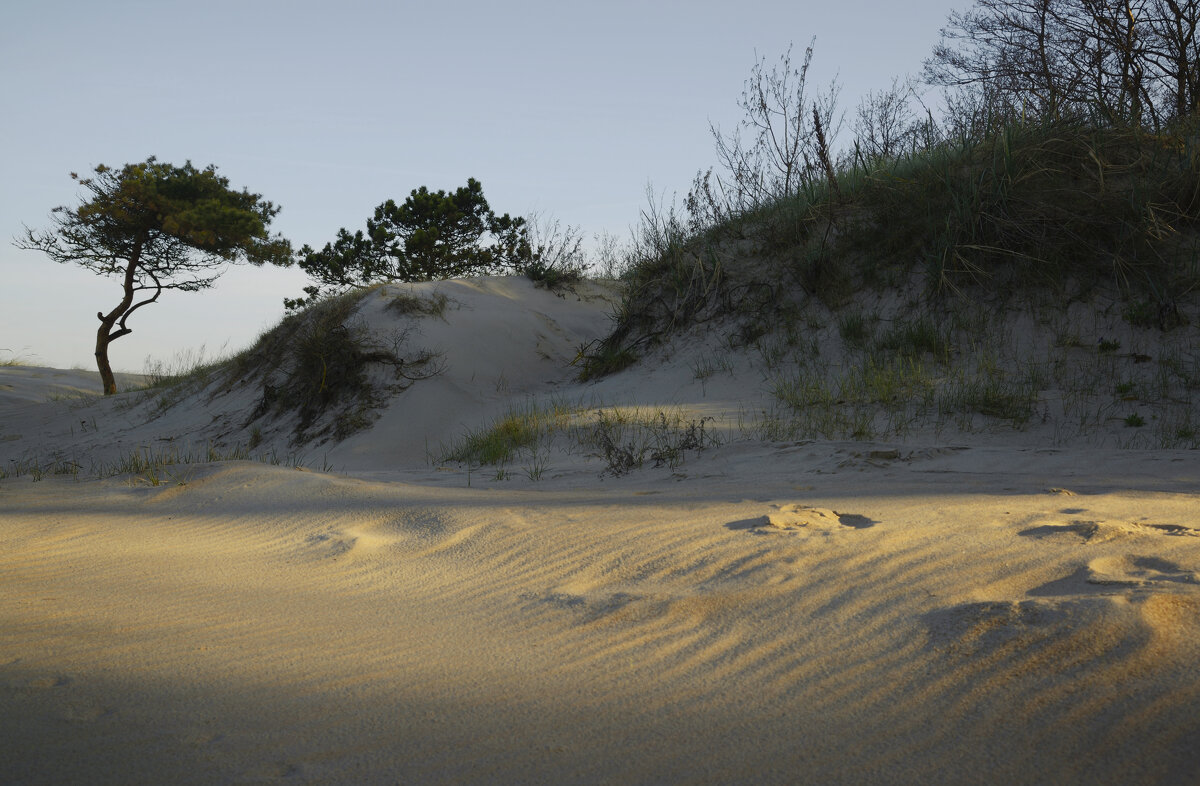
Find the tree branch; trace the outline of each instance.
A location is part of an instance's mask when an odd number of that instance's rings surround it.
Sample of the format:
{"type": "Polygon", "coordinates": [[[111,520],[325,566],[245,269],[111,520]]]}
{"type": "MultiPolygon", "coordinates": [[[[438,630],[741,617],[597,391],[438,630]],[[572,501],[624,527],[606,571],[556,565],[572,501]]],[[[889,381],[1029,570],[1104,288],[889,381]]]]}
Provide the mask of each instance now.
{"type": "MultiPolygon", "coordinates": [[[[152,271],[146,270],[146,274],[155,282],[156,288],[155,294],[149,298],[132,305],[121,317],[118,323],[121,329],[111,334],[109,338],[110,342],[130,333],[134,331],[126,326],[126,321],[132,313],[142,306],[155,302],[161,293],[163,287],[152,271]]],[[[150,287],[139,287],[139,289],[147,289],[150,287]]]]}

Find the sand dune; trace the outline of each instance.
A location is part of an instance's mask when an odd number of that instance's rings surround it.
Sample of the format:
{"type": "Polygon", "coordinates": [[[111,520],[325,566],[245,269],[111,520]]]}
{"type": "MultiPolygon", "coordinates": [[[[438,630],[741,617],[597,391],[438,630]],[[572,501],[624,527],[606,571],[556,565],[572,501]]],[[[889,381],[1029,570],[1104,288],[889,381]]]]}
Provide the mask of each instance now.
{"type": "MultiPolygon", "coordinates": [[[[612,474],[591,448],[552,452],[541,478],[427,461],[429,442],[448,442],[530,396],[587,397],[628,406],[729,410],[737,390],[672,381],[669,363],[579,387],[564,364],[575,347],[604,329],[604,302],[561,299],[517,281],[450,286],[463,308],[422,325],[424,342],[448,353],[448,374],[400,394],[370,429],[324,449],[338,472],[249,461],[184,464],[155,486],[145,476],[23,475],[0,481],[0,684],[4,745],[0,779],[13,783],[763,782],[768,783],[1183,783],[1200,781],[1200,533],[1196,451],[1077,449],[991,444],[729,441],[676,464],[612,474]],[[448,333],[472,318],[503,321],[509,330],[472,341],[448,333]]],[[[0,458],[15,459],[36,428],[44,447],[104,453],[170,434],[179,443],[237,431],[236,411],[252,394],[235,392],[152,419],[119,416],[116,404],[0,400],[0,458]],[[96,416],[95,434],[68,427],[96,416]]],[[[15,389],[25,372],[0,368],[15,389]]]]}

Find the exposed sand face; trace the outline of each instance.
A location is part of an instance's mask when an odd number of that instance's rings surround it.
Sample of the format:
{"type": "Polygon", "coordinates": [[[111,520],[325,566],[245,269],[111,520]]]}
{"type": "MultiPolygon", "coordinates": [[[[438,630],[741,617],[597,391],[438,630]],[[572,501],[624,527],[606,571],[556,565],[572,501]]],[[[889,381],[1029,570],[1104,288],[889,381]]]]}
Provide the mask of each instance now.
{"type": "MultiPolygon", "coordinates": [[[[594,458],[555,455],[555,470],[537,482],[442,470],[393,447],[395,411],[330,453],[336,461],[362,462],[350,476],[245,462],[196,465],[157,488],[137,478],[0,480],[0,733],[6,741],[0,780],[31,783],[374,782],[794,782],[1179,783],[1200,780],[1200,512],[1195,494],[1200,462],[1195,451],[1042,450],[1008,446],[876,446],[847,442],[725,444],[670,467],[600,475],[594,458]]],[[[481,410],[501,411],[503,399],[490,380],[477,391],[481,410]]],[[[155,426],[187,434],[185,412],[155,426]]],[[[645,401],[671,400],[647,382],[645,401]]],[[[551,384],[529,373],[517,385],[551,384]]],[[[469,392],[470,375],[451,381],[469,392]]]]}

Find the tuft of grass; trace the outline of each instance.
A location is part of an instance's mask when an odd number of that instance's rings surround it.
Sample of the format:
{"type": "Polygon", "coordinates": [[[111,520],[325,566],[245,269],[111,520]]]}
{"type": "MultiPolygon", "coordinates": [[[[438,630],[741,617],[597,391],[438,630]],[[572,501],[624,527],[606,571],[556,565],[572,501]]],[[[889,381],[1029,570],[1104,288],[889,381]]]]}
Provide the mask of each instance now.
{"type": "Polygon", "coordinates": [[[448,450],[440,457],[440,461],[450,461],[484,465],[510,463],[520,451],[535,446],[542,432],[536,417],[513,413],[502,418],[486,430],[465,435],[461,443],[448,450]]]}
{"type": "Polygon", "coordinates": [[[849,347],[859,349],[865,348],[872,337],[872,330],[865,317],[860,311],[844,312],[839,316],[838,323],[839,333],[844,343],[849,347]]]}
{"type": "Polygon", "coordinates": [[[591,342],[580,347],[572,364],[580,367],[579,381],[584,382],[618,372],[634,364],[638,359],[638,355],[632,347],[621,346],[619,342],[605,339],[591,342]]]}
{"type": "MultiPolygon", "coordinates": [[[[70,476],[77,481],[81,475],[97,479],[126,476],[132,481],[140,481],[156,487],[170,483],[185,486],[189,479],[191,468],[196,464],[229,461],[253,460],[269,464],[297,467],[304,466],[301,455],[292,452],[281,457],[276,451],[254,455],[248,447],[237,445],[224,450],[209,444],[203,451],[181,451],[176,448],[142,446],[122,454],[115,459],[92,461],[87,469],[77,460],[57,457],[44,461],[36,459],[10,460],[7,466],[0,466],[0,480],[27,476],[36,483],[48,476],[70,476]]],[[[322,466],[322,471],[329,471],[328,463],[322,466]]]]}
{"type": "Polygon", "coordinates": [[[689,363],[689,365],[695,380],[703,382],[713,377],[719,372],[733,374],[733,365],[728,355],[715,356],[707,354],[689,363]]]}
{"type": "Polygon", "coordinates": [[[207,354],[206,346],[202,345],[196,349],[187,349],[177,352],[171,360],[163,361],[147,357],[144,364],[145,385],[143,389],[160,390],[175,387],[186,383],[198,387],[204,386],[216,371],[222,368],[225,359],[221,357],[210,358],[207,354]]]}
{"type": "Polygon", "coordinates": [[[393,293],[381,289],[387,299],[386,309],[402,315],[411,316],[434,316],[443,319],[449,303],[449,297],[442,293],[436,291],[426,298],[411,292],[401,292],[393,293]]]}
{"type": "Polygon", "coordinates": [[[713,418],[688,419],[678,412],[619,408],[591,410],[582,406],[572,407],[556,401],[543,406],[532,405],[510,411],[482,429],[466,433],[459,441],[441,450],[436,460],[463,463],[469,469],[485,465],[497,465],[495,479],[508,479],[512,473],[506,468],[524,456],[530,456],[523,473],[531,480],[540,480],[549,465],[548,451],[558,436],[566,437],[568,450],[575,446],[597,451],[605,463],[605,472],[621,475],[652,462],[653,466],[674,468],[682,464],[690,451],[700,452],[720,444],[720,438],[708,427],[713,418]]]}
{"type": "Polygon", "coordinates": [[[16,367],[28,365],[20,356],[19,356],[11,352],[11,350],[0,348],[0,352],[10,353],[8,358],[0,358],[0,367],[16,367]]]}
{"type": "Polygon", "coordinates": [[[903,358],[918,358],[925,354],[931,355],[937,360],[944,363],[949,361],[951,348],[949,336],[927,317],[921,317],[913,321],[905,321],[895,324],[876,339],[875,345],[878,350],[893,353],[903,358]]]}
{"type": "Polygon", "coordinates": [[[720,443],[715,435],[706,428],[712,417],[684,420],[679,414],[669,418],[662,410],[649,417],[637,410],[631,412],[615,409],[610,411],[598,410],[592,427],[584,439],[600,450],[609,473],[618,476],[642,467],[647,460],[653,461],[655,467],[675,468],[682,464],[688,451],[701,452],[720,443]]]}
{"type": "Polygon", "coordinates": [[[11,459],[7,466],[0,465],[0,480],[28,476],[35,482],[42,480],[45,476],[50,475],[60,476],[69,474],[76,480],[82,467],[78,462],[72,459],[55,458],[44,463],[35,459],[11,459]]]}
{"type": "Polygon", "coordinates": [[[989,417],[1007,421],[1016,426],[1022,426],[1029,422],[1035,413],[1038,399],[1037,392],[1032,385],[986,377],[979,377],[959,381],[944,393],[938,402],[941,413],[976,413],[989,417]]]}
{"type": "Polygon", "coordinates": [[[543,479],[545,473],[548,468],[548,457],[545,453],[535,452],[529,464],[524,469],[524,473],[529,480],[535,482],[543,479]]]}
{"type": "Polygon", "coordinates": [[[438,462],[457,462],[472,465],[504,465],[512,462],[524,451],[535,451],[554,433],[568,429],[577,411],[556,400],[542,407],[529,402],[522,408],[514,408],[480,430],[468,432],[457,442],[448,447],[443,447],[437,458],[438,462]]]}

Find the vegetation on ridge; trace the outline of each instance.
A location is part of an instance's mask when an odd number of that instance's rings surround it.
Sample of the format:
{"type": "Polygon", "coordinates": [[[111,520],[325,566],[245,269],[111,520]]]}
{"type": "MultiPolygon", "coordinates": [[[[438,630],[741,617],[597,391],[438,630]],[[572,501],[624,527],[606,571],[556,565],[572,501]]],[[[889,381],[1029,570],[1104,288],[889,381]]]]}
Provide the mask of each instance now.
{"type": "Polygon", "coordinates": [[[1123,300],[1130,322],[1168,330],[1188,320],[1180,305],[1200,285],[1200,116],[1196,115],[1197,87],[1179,65],[1198,62],[1194,37],[1173,38],[1174,22],[1195,32],[1200,21],[1200,4],[1146,1],[1126,20],[1121,9],[1075,0],[1030,3],[1019,0],[981,0],[972,11],[954,15],[926,69],[927,79],[951,87],[942,118],[915,111],[912,84],[895,83],[891,91],[869,95],[857,109],[854,143],[839,156],[832,145],[840,125],[835,86],[810,100],[805,91],[812,46],[798,68],[786,54],[773,70],[758,61],[740,102],[746,116],[734,135],[713,128],[720,171],[699,173],[681,211],[651,199],[634,238],[625,297],[610,335],[581,351],[583,379],[619,370],[669,334],[711,320],[733,321],[737,339],[744,345],[790,321],[811,297],[836,310],[864,289],[920,284],[929,311],[958,296],[997,304],[1007,298],[1065,303],[1103,288],[1123,300]],[[1134,25],[1144,47],[1131,50],[1124,26],[1134,25]],[[1069,58],[1069,51],[1090,53],[1088,58],[1069,58]]]}

